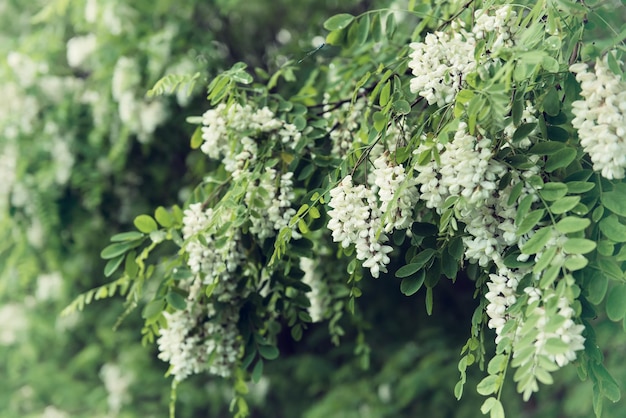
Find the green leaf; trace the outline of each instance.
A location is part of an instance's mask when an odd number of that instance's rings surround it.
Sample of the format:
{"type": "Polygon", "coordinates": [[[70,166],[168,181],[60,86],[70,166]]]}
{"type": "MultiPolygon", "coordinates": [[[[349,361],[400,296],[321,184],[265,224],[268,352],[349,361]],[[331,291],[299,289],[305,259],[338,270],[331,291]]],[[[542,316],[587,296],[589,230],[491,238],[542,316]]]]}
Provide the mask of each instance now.
{"type": "Polygon", "coordinates": [[[396,271],[395,276],[399,278],[403,278],[408,277],[412,275],[418,271],[423,267],[423,264],[413,263],[412,264],[408,264],[400,268],[396,271]]]}
{"type": "Polygon", "coordinates": [[[490,375],[495,375],[504,370],[508,362],[508,357],[503,354],[498,354],[489,361],[487,370],[490,375]]]}
{"type": "Polygon", "coordinates": [[[386,115],[379,111],[378,111],[373,114],[374,127],[376,131],[381,132],[387,125],[389,121],[388,117],[386,115]]]}
{"type": "Polygon", "coordinates": [[[529,149],[529,152],[533,154],[546,155],[550,155],[555,153],[563,149],[566,145],[560,142],[552,141],[547,141],[545,142],[541,142],[536,144],[529,149]]]}
{"type": "Polygon", "coordinates": [[[581,231],[585,229],[590,225],[591,221],[586,218],[581,218],[573,216],[569,216],[560,220],[555,226],[558,231],[562,233],[569,233],[581,231]]]}
{"type": "Polygon", "coordinates": [[[549,354],[556,355],[566,352],[570,349],[570,344],[564,341],[559,338],[549,338],[546,342],[544,346],[544,350],[549,354]]]}
{"type": "Polygon", "coordinates": [[[618,216],[612,213],[611,215],[603,219],[599,223],[599,227],[602,233],[609,239],[616,242],[626,242],[626,225],[623,225],[619,220],[618,216]]]}
{"type": "Polygon", "coordinates": [[[259,345],[258,348],[259,354],[264,358],[269,360],[273,360],[279,357],[279,351],[277,347],[269,345],[259,345]]]}
{"type": "Polygon", "coordinates": [[[497,402],[500,402],[494,397],[490,397],[485,400],[480,409],[483,414],[486,414],[491,411],[491,410],[497,402]]]}
{"type": "Polygon", "coordinates": [[[543,217],[545,213],[545,209],[539,209],[531,212],[525,217],[519,225],[516,231],[516,235],[520,236],[528,232],[536,227],[538,223],[543,217]]]}
{"type": "Polygon", "coordinates": [[[553,86],[548,91],[544,98],[543,104],[543,108],[546,113],[552,116],[556,116],[560,111],[560,102],[557,91],[553,86]]]}
{"type": "Polygon", "coordinates": [[[592,303],[596,305],[600,304],[604,298],[606,294],[608,287],[608,277],[600,271],[590,270],[593,272],[590,276],[586,287],[587,293],[587,299],[592,303]]]}
{"type": "Polygon", "coordinates": [[[584,254],[588,253],[592,251],[596,248],[596,243],[592,240],[581,238],[570,238],[563,244],[563,249],[566,253],[573,254],[584,254]]]}
{"type": "Polygon", "coordinates": [[[389,80],[385,82],[381,91],[379,99],[379,103],[381,107],[385,107],[389,100],[391,92],[391,81],[389,80]]]}
{"type": "Polygon", "coordinates": [[[426,265],[430,260],[436,253],[435,249],[428,248],[413,256],[410,262],[411,265],[418,265],[419,267],[420,268],[426,265]]]}
{"type": "Polygon", "coordinates": [[[360,18],[353,26],[354,28],[356,24],[356,27],[354,36],[356,44],[359,45],[363,44],[366,42],[369,35],[370,23],[370,14],[363,14],[360,18]]]}
{"type": "Polygon", "coordinates": [[[557,251],[557,247],[550,247],[544,251],[539,259],[533,267],[533,273],[538,273],[542,271],[547,268],[550,263],[554,258],[557,251]]]}
{"type": "Polygon", "coordinates": [[[513,143],[521,140],[529,136],[529,134],[533,132],[536,128],[537,124],[535,123],[525,123],[518,127],[514,133],[512,139],[513,143]]]}
{"type": "Polygon", "coordinates": [[[136,231],[131,231],[129,232],[125,232],[113,235],[110,240],[114,242],[125,241],[133,241],[144,237],[144,234],[140,232],[136,231]]]}
{"type": "Polygon", "coordinates": [[[622,216],[626,216],[626,185],[616,185],[613,191],[603,193],[600,195],[600,199],[603,205],[612,212],[618,215],[622,216]]]}
{"type": "Polygon", "coordinates": [[[519,203],[516,213],[515,224],[519,225],[530,209],[531,206],[533,202],[533,196],[529,194],[524,197],[519,203]]]}
{"type": "Polygon", "coordinates": [[[626,284],[618,284],[611,289],[608,294],[606,302],[606,308],[607,316],[613,321],[618,321],[622,319],[626,316],[626,284]]]}
{"type": "Polygon", "coordinates": [[[392,39],[395,33],[397,26],[395,19],[394,13],[389,13],[386,18],[385,30],[387,38],[392,39]]]}
{"type": "Polygon", "coordinates": [[[164,207],[160,206],[155,210],[155,217],[159,224],[166,228],[172,227],[174,223],[174,219],[173,217],[164,207]]]}
{"type": "Polygon", "coordinates": [[[571,181],[566,183],[567,185],[569,195],[570,194],[575,194],[584,193],[591,190],[595,187],[595,183],[583,181],[571,181]]]}
{"type": "Polygon", "coordinates": [[[405,115],[410,113],[411,111],[411,107],[409,103],[405,100],[398,100],[393,103],[392,107],[395,113],[399,115],[405,115]]]}
{"type": "Polygon", "coordinates": [[[576,159],[577,153],[576,149],[569,147],[567,147],[549,156],[544,167],[546,172],[552,172],[559,168],[563,168],[568,166],[576,159]]]}
{"type": "Polygon", "coordinates": [[[523,188],[524,183],[521,181],[515,184],[511,189],[511,191],[507,200],[507,205],[511,206],[512,205],[516,202],[521,194],[521,192],[523,188]]]}
{"type": "Polygon", "coordinates": [[[425,305],[426,311],[429,316],[432,315],[433,307],[433,292],[431,287],[427,287],[426,292],[425,301],[425,305]]]}
{"type": "Polygon", "coordinates": [[[126,254],[126,258],[124,270],[125,274],[130,278],[134,278],[137,274],[139,269],[139,267],[135,259],[136,257],[136,253],[135,251],[131,251],[126,254]]]}
{"type": "Polygon", "coordinates": [[[415,274],[407,277],[402,280],[400,287],[402,293],[407,296],[410,296],[416,293],[421,287],[423,285],[426,273],[423,269],[415,274]]]}
{"type": "Polygon", "coordinates": [[[547,270],[544,271],[541,277],[539,285],[541,289],[545,289],[552,285],[560,273],[561,267],[558,263],[550,266],[547,270]]]}
{"type": "Polygon", "coordinates": [[[262,376],[264,363],[262,359],[259,359],[255,365],[251,374],[251,378],[254,383],[258,383],[260,380],[262,376]]]}
{"type": "Polygon", "coordinates": [[[498,400],[496,400],[496,401],[493,405],[490,411],[490,418],[505,418],[504,408],[503,407],[502,403],[498,400]]]}
{"type": "Polygon", "coordinates": [[[203,142],[202,131],[200,126],[198,126],[195,130],[191,138],[190,143],[190,148],[193,149],[199,149],[203,142]]]}
{"type": "Polygon", "coordinates": [[[550,207],[550,211],[554,214],[561,214],[566,212],[574,208],[580,201],[580,196],[566,196],[554,202],[550,207]]]}
{"type": "Polygon", "coordinates": [[[184,297],[179,293],[173,291],[169,291],[166,296],[166,300],[170,306],[171,306],[178,310],[184,310],[186,307],[187,303],[184,297]]]}
{"type": "Polygon", "coordinates": [[[619,386],[615,380],[608,371],[601,363],[591,362],[591,367],[592,373],[596,378],[602,391],[602,394],[612,401],[617,402],[621,396],[619,386]]]}
{"type": "Polygon", "coordinates": [[[540,229],[525,243],[521,249],[522,254],[534,254],[542,250],[546,244],[552,236],[552,229],[549,227],[545,227],[540,229]]]}
{"type": "Polygon", "coordinates": [[[578,254],[574,254],[567,257],[563,265],[567,270],[574,271],[579,270],[587,266],[589,262],[587,258],[582,255],[578,254]]]}
{"type": "Polygon", "coordinates": [[[117,243],[111,244],[103,249],[100,254],[101,258],[106,259],[111,259],[119,256],[123,254],[132,247],[132,243],[124,242],[126,243],[117,243]]]}
{"type": "Polygon", "coordinates": [[[477,386],[477,392],[482,395],[485,396],[492,394],[496,392],[498,388],[498,375],[489,375],[484,378],[477,386]]]}
{"type": "Polygon", "coordinates": [[[160,314],[163,310],[165,306],[163,299],[157,299],[153,300],[146,305],[142,311],[142,318],[147,319],[154,317],[160,314]]]}
{"type": "Polygon", "coordinates": [[[110,277],[119,267],[124,259],[124,254],[123,254],[109,260],[105,266],[104,271],[105,278],[106,277],[110,277]]]}
{"type": "Polygon", "coordinates": [[[156,221],[150,216],[145,214],[137,216],[134,220],[134,224],[138,230],[144,233],[149,233],[158,229],[156,221]]]}
{"type": "Polygon", "coordinates": [[[544,184],[543,188],[539,192],[540,196],[547,201],[555,201],[562,198],[567,194],[568,190],[567,185],[563,183],[557,182],[550,182],[544,184]]]}
{"type": "Polygon", "coordinates": [[[325,29],[331,31],[343,29],[345,28],[353,22],[355,18],[352,14],[343,13],[333,16],[325,21],[323,25],[325,29]]]}
{"type": "Polygon", "coordinates": [[[605,275],[609,278],[615,280],[623,280],[624,276],[624,272],[621,268],[621,264],[615,260],[611,258],[598,258],[596,261],[598,266],[603,273],[605,275]]]}

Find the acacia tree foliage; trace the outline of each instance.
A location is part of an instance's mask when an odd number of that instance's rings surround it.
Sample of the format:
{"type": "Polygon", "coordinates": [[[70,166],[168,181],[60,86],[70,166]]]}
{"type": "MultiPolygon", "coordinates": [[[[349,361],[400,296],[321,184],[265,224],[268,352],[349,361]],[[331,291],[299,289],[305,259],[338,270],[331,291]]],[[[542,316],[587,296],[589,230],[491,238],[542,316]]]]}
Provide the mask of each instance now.
{"type": "MultiPolygon", "coordinates": [[[[96,300],[119,294],[126,298],[124,318],[141,329],[142,343],[158,347],[157,357],[168,363],[173,385],[170,412],[193,386],[181,383],[201,373],[221,377],[232,387],[231,412],[238,417],[250,414],[250,380],[262,387],[264,374],[275,377],[289,368],[289,350],[298,361],[306,361],[297,347],[328,341],[339,348],[329,349],[353,379],[320,369],[306,381],[322,386],[332,380],[337,387],[313,389],[312,396],[325,396],[306,412],[312,417],[353,410],[355,399],[361,415],[411,414],[411,403],[431,390],[438,394],[429,408],[455,416],[474,416],[477,410],[501,418],[513,390],[526,402],[572,370],[591,383],[592,412],[601,417],[604,399],[619,401],[621,369],[606,366],[600,340],[608,323],[595,321],[598,316],[626,327],[626,287],[624,283],[626,124],[623,9],[610,10],[605,3],[546,1],[534,2],[409,2],[397,8],[337,14],[325,20],[326,40],[291,59],[281,55],[278,68],[253,68],[240,61],[223,71],[207,70],[192,59],[173,69],[170,50],[190,48],[176,43],[178,30],[166,24],[160,32],[138,35],[138,51],[162,60],[141,62],[120,42],[124,54],[107,66],[107,54],[98,55],[89,34],[67,41],[67,60],[75,72],[87,71],[86,84],[99,80],[111,88],[100,114],[95,111],[101,100],[86,98],[94,125],[80,126],[95,144],[108,134],[115,138],[109,161],[121,165],[112,171],[122,176],[134,140],[146,145],[159,140],[157,127],[164,124],[177,139],[187,124],[196,128],[190,135],[189,175],[172,187],[188,187],[179,205],[141,202],[156,207],[133,218],[134,229],[114,234],[100,253],[109,282],[80,295],[64,311],[67,315],[96,300]],[[434,324],[415,336],[422,346],[401,345],[381,367],[385,345],[371,340],[371,335],[386,336],[393,345],[398,332],[382,330],[390,324],[412,325],[396,318],[403,313],[398,293],[428,314],[419,321],[434,324]],[[485,400],[469,409],[453,408],[437,388],[448,387],[459,400],[467,391],[467,380],[482,375],[473,386],[485,400]],[[371,360],[382,370],[360,385],[354,364],[367,368],[371,360]],[[462,333],[458,320],[436,319],[437,302],[445,304],[441,311],[465,313],[462,333]],[[448,367],[438,383],[425,378],[454,359],[456,387],[448,367]],[[446,327],[455,327],[467,340],[450,349],[446,327]],[[192,111],[167,110],[168,94],[192,111]],[[207,101],[189,101],[205,84],[207,101]],[[139,85],[146,78],[153,86],[144,98],[139,85]],[[355,363],[340,350],[348,343],[355,363]],[[144,325],[136,325],[135,309],[141,312],[144,325]],[[189,114],[185,121],[168,111],[189,114]],[[403,375],[409,364],[420,366],[403,375]]],[[[40,183],[31,178],[10,189],[14,219],[39,220],[14,190],[40,183]]],[[[63,152],[51,150],[57,184],[67,161],[56,161],[63,152]]],[[[106,192],[88,185],[79,196],[91,196],[98,205],[106,192]]],[[[36,16],[44,20],[59,12],[60,2],[36,16]]],[[[181,21],[197,12],[192,4],[179,10],[181,21]]],[[[175,167],[169,176],[153,171],[164,183],[180,174],[175,167]]],[[[163,16],[170,16],[170,4],[162,1],[163,16]]],[[[317,361],[307,368],[309,372],[327,363],[317,361]]],[[[131,206],[135,195],[119,198],[131,206]]],[[[141,179],[143,166],[132,170],[141,179]]],[[[18,79],[27,90],[34,84],[18,79]]],[[[51,176],[38,169],[42,181],[51,176]]],[[[65,112],[85,112],[70,106],[65,112]]]]}

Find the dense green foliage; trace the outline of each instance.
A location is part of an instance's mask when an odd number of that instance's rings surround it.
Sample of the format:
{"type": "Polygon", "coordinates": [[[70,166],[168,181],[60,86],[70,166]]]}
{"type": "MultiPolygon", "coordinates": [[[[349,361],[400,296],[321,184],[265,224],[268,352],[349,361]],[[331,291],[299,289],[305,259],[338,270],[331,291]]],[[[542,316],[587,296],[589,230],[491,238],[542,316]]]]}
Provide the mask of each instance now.
{"type": "Polygon", "coordinates": [[[379,4],[348,2],[190,1],[58,1],[23,4],[12,0],[0,6],[0,47],[8,59],[1,64],[0,153],[0,295],[1,415],[9,417],[97,417],[200,416],[475,417],[481,411],[494,417],[621,416],[620,392],[626,377],[620,354],[626,344],[626,182],[625,9],[620,2],[541,1],[537,2],[413,1],[379,4]]]}

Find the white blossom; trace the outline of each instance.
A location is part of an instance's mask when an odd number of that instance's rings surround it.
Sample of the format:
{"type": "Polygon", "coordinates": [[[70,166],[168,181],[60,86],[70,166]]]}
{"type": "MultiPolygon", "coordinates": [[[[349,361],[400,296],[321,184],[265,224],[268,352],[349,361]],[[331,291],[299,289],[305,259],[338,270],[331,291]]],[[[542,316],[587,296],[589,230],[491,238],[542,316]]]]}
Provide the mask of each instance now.
{"type": "Polygon", "coordinates": [[[68,40],[67,45],[67,61],[70,67],[76,68],[82,66],[93,53],[96,49],[97,41],[96,35],[92,33],[87,35],[74,37],[68,40]]]}
{"type": "Polygon", "coordinates": [[[307,295],[311,304],[308,308],[308,311],[313,323],[323,321],[324,313],[328,307],[329,302],[328,293],[328,288],[326,284],[323,280],[323,276],[320,272],[321,266],[312,259],[304,257],[300,259],[300,269],[304,271],[304,276],[301,281],[311,287],[311,291],[307,295]]]}
{"type": "Polygon", "coordinates": [[[496,334],[496,345],[504,336],[502,331],[509,317],[506,310],[517,301],[516,294],[517,287],[520,279],[520,274],[509,269],[503,268],[496,274],[489,274],[490,281],[487,284],[489,291],[485,294],[488,304],[485,311],[489,318],[488,327],[495,330],[496,334]]]}
{"type": "Polygon", "coordinates": [[[608,66],[608,55],[601,59],[597,59],[593,70],[583,63],[576,63],[570,67],[570,71],[576,74],[576,78],[580,84],[582,100],[572,102],[572,112],[575,116],[571,124],[577,129],[581,144],[585,152],[589,154],[595,170],[601,172],[602,176],[608,179],[619,179],[624,178],[626,165],[626,83],[610,70],[608,66]]]}
{"type": "Polygon", "coordinates": [[[85,21],[89,23],[95,23],[97,19],[98,15],[98,3],[97,5],[98,0],[86,0],[84,13],[85,21]]]}
{"type": "Polygon", "coordinates": [[[15,343],[25,332],[28,326],[28,321],[26,315],[26,311],[24,306],[17,303],[10,303],[0,306],[0,323],[3,325],[0,328],[0,345],[9,346],[15,343]]]}
{"type": "Polygon", "coordinates": [[[123,405],[129,403],[130,401],[129,387],[134,379],[134,377],[129,370],[121,367],[117,364],[113,363],[105,363],[100,370],[100,377],[102,380],[108,393],[107,400],[109,412],[115,416],[119,413],[123,405]]]}
{"type": "MultiPolygon", "coordinates": [[[[168,327],[160,329],[160,335],[157,341],[160,359],[170,363],[170,373],[180,382],[190,375],[205,372],[224,377],[229,377],[238,358],[241,348],[241,341],[236,324],[239,318],[238,304],[233,302],[233,295],[227,299],[227,303],[223,304],[218,312],[212,302],[204,305],[198,303],[198,298],[201,293],[201,280],[196,277],[190,285],[186,308],[172,312],[164,312],[168,327]]],[[[225,293],[225,288],[218,286],[213,293],[225,293]]]]}
{"type": "Polygon", "coordinates": [[[115,100],[119,102],[125,93],[132,92],[141,84],[141,75],[139,65],[135,59],[124,56],[121,56],[117,61],[114,68],[112,79],[112,95],[115,100]]]}
{"type": "Polygon", "coordinates": [[[462,30],[451,34],[439,31],[427,34],[423,42],[415,42],[410,45],[413,51],[410,56],[409,66],[414,76],[410,82],[410,88],[413,93],[417,93],[427,100],[429,104],[436,104],[441,107],[454,101],[456,94],[461,88],[467,74],[473,72],[476,68],[476,62],[474,56],[475,40],[471,33],[462,30]]]}
{"type": "MultiPolygon", "coordinates": [[[[290,219],[297,213],[291,206],[295,196],[293,189],[293,172],[288,172],[283,174],[277,179],[278,174],[275,169],[268,167],[258,181],[255,187],[250,187],[245,196],[245,203],[251,210],[250,220],[251,222],[250,232],[255,235],[261,240],[266,238],[275,236],[281,229],[288,226],[290,219]],[[258,191],[260,189],[264,190],[268,198],[264,199],[258,191]],[[264,205],[259,208],[258,205],[264,205]]],[[[294,231],[292,237],[298,238],[299,234],[294,231]]]]}
{"type": "Polygon", "coordinates": [[[510,5],[505,5],[494,10],[492,16],[489,9],[479,9],[475,11],[474,16],[475,20],[472,30],[477,40],[484,39],[490,39],[488,46],[491,51],[494,52],[503,47],[511,47],[515,45],[514,36],[518,27],[515,23],[517,13],[513,11],[510,5]]]}
{"type": "Polygon", "coordinates": [[[38,76],[47,72],[47,65],[37,63],[30,57],[22,53],[15,51],[11,51],[7,56],[7,62],[16,76],[21,86],[26,88],[31,86],[35,83],[38,76]]]}
{"type": "Polygon", "coordinates": [[[363,261],[363,267],[369,268],[373,277],[379,277],[381,271],[387,272],[386,265],[391,261],[388,255],[393,248],[385,244],[389,239],[382,229],[381,215],[375,193],[364,185],[354,186],[352,182],[352,177],[348,175],[334,188],[330,192],[331,198],[329,204],[333,209],[328,212],[330,219],[327,226],[332,232],[333,240],[340,243],[345,248],[352,244],[356,247],[356,258],[363,261]]]}
{"type": "Polygon", "coordinates": [[[245,172],[251,170],[257,161],[258,148],[256,137],[264,135],[277,139],[291,147],[295,146],[300,137],[300,133],[296,130],[294,125],[289,124],[277,118],[273,112],[268,108],[255,109],[248,105],[243,106],[237,103],[228,106],[223,103],[205,112],[202,117],[202,135],[203,141],[200,150],[213,159],[221,159],[226,170],[230,172],[235,180],[241,179],[245,172]]]}
{"type": "Polygon", "coordinates": [[[324,117],[330,121],[333,126],[329,133],[332,144],[331,155],[334,157],[341,158],[348,154],[355,139],[355,134],[360,125],[360,121],[362,120],[366,103],[365,99],[358,99],[353,103],[350,102],[341,104],[337,110],[330,111],[330,106],[326,104],[325,109],[324,117]]]}
{"type": "Polygon", "coordinates": [[[63,278],[59,272],[54,272],[52,273],[47,273],[39,275],[37,279],[37,284],[35,294],[36,299],[40,301],[57,300],[61,295],[63,284],[63,278]]]}
{"type": "Polygon", "coordinates": [[[70,415],[66,412],[62,410],[59,409],[53,405],[48,405],[43,411],[41,415],[40,414],[40,418],[70,418],[70,415]]]}
{"type": "Polygon", "coordinates": [[[416,186],[417,182],[414,178],[407,178],[405,170],[402,165],[398,165],[389,159],[389,153],[385,153],[375,160],[373,164],[375,168],[372,173],[373,181],[376,186],[380,204],[379,210],[383,214],[388,213],[384,223],[384,231],[391,232],[395,229],[405,229],[409,228],[413,222],[413,209],[419,199],[419,193],[416,186]]]}

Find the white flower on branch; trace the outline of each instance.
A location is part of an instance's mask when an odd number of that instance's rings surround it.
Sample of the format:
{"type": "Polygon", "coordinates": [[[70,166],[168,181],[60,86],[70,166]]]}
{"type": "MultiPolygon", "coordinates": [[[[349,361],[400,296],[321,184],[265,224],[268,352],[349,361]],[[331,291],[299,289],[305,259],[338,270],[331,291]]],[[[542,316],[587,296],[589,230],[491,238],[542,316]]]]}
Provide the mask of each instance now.
{"type": "Polygon", "coordinates": [[[392,251],[392,247],[384,244],[389,240],[387,236],[383,231],[380,211],[375,193],[364,185],[354,186],[352,182],[352,177],[348,175],[334,188],[330,192],[331,198],[329,204],[333,209],[328,212],[330,219],[327,226],[332,232],[333,240],[340,243],[345,248],[354,243],[356,250],[356,258],[363,261],[363,267],[369,268],[373,277],[379,277],[381,271],[387,272],[386,266],[390,261],[388,254],[392,251]]]}
{"type": "Polygon", "coordinates": [[[385,232],[391,232],[395,229],[405,229],[409,228],[413,222],[413,209],[419,198],[419,193],[416,186],[417,182],[414,178],[407,178],[404,167],[391,161],[388,151],[376,159],[373,164],[375,168],[372,173],[373,181],[376,187],[380,203],[380,211],[382,215],[387,214],[384,223],[384,228],[385,232]]]}
{"type": "Polygon", "coordinates": [[[475,40],[472,34],[462,30],[456,33],[450,34],[443,32],[436,32],[427,34],[423,42],[415,42],[410,45],[413,51],[410,56],[409,68],[411,68],[414,77],[410,82],[410,90],[425,98],[429,104],[436,104],[441,107],[454,101],[457,92],[461,90],[466,75],[476,70],[476,62],[474,56],[475,40]]]}
{"type": "Polygon", "coordinates": [[[608,179],[619,179],[624,178],[626,165],[626,83],[608,68],[608,55],[601,59],[597,59],[593,71],[585,63],[578,63],[571,66],[570,71],[576,74],[576,78],[582,87],[581,95],[584,99],[572,102],[572,112],[575,117],[572,121],[572,125],[577,129],[581,144],[585,152],[589,154],[595,170],[601,172],[602,176],[608,179]]]}

